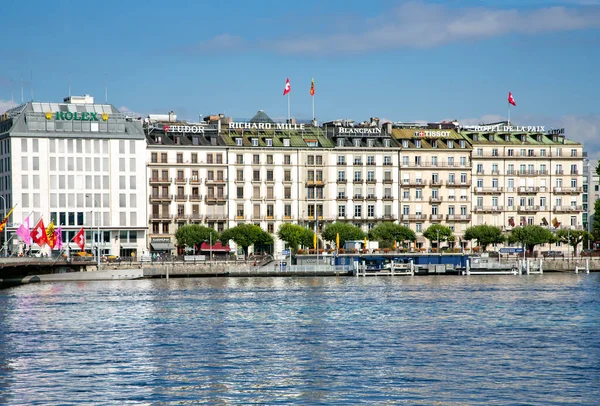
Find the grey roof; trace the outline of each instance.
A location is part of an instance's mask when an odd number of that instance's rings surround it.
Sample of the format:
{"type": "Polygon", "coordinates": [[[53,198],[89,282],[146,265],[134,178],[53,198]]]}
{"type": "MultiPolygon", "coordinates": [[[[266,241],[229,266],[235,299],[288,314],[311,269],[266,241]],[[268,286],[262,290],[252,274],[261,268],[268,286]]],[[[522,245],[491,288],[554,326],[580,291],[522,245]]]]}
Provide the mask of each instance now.
{"type": "Polygon", "coordinates": [[[259,110],[250,121],[252,123],[269,123],[274,124],[274,122],[263,110],[259,110]]]}

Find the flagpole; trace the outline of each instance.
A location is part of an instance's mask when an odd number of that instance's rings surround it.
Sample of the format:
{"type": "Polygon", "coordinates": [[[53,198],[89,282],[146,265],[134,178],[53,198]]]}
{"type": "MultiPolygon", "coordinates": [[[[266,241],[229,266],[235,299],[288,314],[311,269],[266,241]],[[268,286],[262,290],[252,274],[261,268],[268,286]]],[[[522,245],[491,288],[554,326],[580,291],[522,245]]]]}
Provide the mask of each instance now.
{"type": "Polygon", "coordinates": [[[508,127],[510,127],[510,103],[508,103],[508,127]]]}
{"type": "Polygon", "coordinates": [[[290,123],[290,93],[289,91],[287,95],[288,97],[288,123],[290,123]]]}
{"type": "Polygon", "coordinates": [[[315,114],[314,99],[314,95],[310,96],[312,97],[312,116],[314,122],[315,119],[315,114]]]}

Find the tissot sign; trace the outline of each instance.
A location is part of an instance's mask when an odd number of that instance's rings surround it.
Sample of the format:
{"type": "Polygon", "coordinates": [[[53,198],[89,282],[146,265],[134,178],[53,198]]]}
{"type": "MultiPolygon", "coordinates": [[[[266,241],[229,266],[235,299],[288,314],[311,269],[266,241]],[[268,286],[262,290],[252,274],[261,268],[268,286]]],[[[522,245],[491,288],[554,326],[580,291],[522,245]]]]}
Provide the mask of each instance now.
{"type": "Polygon", "coordinates": [[[45,115],[47,120],[51,120],[53,117],[59,121],[100,121],[100,119],[104,121],[108,120],[109,115],[105,113],[99,114],[95,112],[68,112],[58,112],[54,113],[50,112],[46,112],[45,115]]]}
{"type": "Polygon", "coordinates": [[[179,125],[174,125],[172,126],[164,126],[164,132],[166,133],[170,132],[171,133],[204,133],[205,130],[204,127],[199,126],[179,125]]]}
{"type": "Polygon", "coordinates": [[[248,129],[271,130],[305,130],[305,124],[299,124],[277,123],[261,123],[239,122],[230,122],[228,129],[248,129]]]}
{"type": "Polygon", "coordinates": [[[463,129],[468,130],[482,132],[545,132],[545,126],[515,126],[493,125],[485,125],[483,126],[464,126],[463,129]]]}
{"type": "Polygon", "coordinates": [[[450,131],[427,131],[424,130],[420,131],[415,131],[414,136],[417,137],[433,138],[442,137],[449,137],[450,135],[450,131]]]}

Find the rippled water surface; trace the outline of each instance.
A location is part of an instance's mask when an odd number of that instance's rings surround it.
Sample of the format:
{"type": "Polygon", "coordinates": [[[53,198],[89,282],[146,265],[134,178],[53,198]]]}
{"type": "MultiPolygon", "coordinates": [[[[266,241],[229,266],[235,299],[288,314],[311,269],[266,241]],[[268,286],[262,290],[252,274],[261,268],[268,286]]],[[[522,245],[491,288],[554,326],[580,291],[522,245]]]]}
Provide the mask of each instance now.
{"type": "Polygon", "coordinates": [[[600,275],[548,274],[542,276],[414,277],[376,278],[253,278],[184,279],[27,285],[0,291],[0,404],[249,404],[436,404],[600,404],[600,275]]]}

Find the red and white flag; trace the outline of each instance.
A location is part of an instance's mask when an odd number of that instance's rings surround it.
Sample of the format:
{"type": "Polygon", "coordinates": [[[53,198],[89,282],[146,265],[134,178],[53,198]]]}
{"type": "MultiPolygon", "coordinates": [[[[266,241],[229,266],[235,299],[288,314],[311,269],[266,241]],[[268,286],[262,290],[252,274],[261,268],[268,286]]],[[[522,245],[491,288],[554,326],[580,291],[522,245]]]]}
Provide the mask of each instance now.
{"type": "Polygon", "coordinates": [[[291,90],[291,87],[289,78],[286,78],[286,82],[285,87],[283,93],[284,96],[288,94],[291,90]]]}
{"type": "Polygon", "coordinates": [[[508,97],[508,103],[514,105],[512,106],[516,106],[516,103],[513,96],[511,92],[509,90],[508,97]]]}
{"type": "Polygon", "coordinates": [[[43,221],[43,219],[40,219],[37,224],[31,231],[31,236],[33,240],[33,242],[37,244],[41,247],[47,244],[48,242],[45,227],[43,221]]]}
{"type": "Polygon", "coordinates": [[[85,233],[84,228],[81,228],[71,241],[73,241],[77,244],[82,252],[85,248],[85,241],[86,241],[85,237],[85,233]]]}

